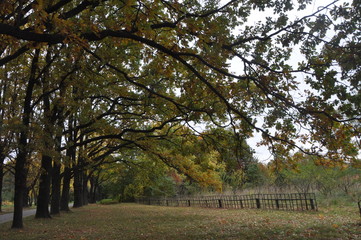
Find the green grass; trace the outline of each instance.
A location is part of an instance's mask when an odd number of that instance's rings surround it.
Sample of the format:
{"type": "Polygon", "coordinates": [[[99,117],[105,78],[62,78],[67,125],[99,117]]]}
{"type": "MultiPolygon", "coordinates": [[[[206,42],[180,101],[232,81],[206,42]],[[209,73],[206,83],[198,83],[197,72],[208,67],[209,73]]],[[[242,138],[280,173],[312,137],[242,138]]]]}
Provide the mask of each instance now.
{"type": "Polygon", "coordinates": [[[119,203],[119,201],[112,199],[103,199],[99,201],[99,204],[107,205],[111,204],[115,204],[119,203]]]}
{"type": "Polygon", "coordinates": [[[31,217],[24,219],[25,228],[21,230],[10,230],[10,223],[0,225],[0,239],[10,240],[41,239],[87,240],[150,239],[231,239],[290,239],[361,239],[361,232],[360,217],[356,208],[350,207],[322,210],[318,212],[297,212],[275,211],[249,209],[239,210],[213,209],[197,208],[149,206],[133,204],[117,204],[113,205],[91,205],[77,209],[70,213],[64,213],[50,220],[42,220],[31,217]]]}

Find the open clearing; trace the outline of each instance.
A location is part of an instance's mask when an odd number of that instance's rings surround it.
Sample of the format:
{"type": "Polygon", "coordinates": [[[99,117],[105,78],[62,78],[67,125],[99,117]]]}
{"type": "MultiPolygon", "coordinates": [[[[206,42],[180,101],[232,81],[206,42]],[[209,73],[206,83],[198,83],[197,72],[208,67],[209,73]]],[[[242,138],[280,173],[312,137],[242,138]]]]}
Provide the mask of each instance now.
{"type": "Polygon", "coordinates": [[[36,219],[29,217],[24,220],[25,229],[19,230],[10,230],[11,223],[0,224],[0,240],[6,240],[43,239],[84,240],[147,239],[282,239],[361,239],[361,220],[356,208],[352,207],[336,208],[325,210],[321,209],[317,212],[294,212],[248,209],[238,210],[172,207],[165,207],[130,204],[118,204],[114,205],[91,205],[77,209],[70,213],[64,213],[50,220],[36,219]]]}

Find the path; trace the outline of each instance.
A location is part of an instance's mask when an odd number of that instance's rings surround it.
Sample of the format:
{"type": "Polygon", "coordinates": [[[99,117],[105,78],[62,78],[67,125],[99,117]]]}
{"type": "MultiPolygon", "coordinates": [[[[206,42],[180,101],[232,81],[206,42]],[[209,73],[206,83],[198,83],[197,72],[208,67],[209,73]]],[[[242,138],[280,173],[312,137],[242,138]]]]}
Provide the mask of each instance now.
{"type": "MultiPolygon", "coordinates": [[[[0,224],[12,221],[13,219],[13,213],[10,213],[6,214],[0,215],[0,224]]],[[[29,210],[24,210],[23,213],[23,217],[25,217],[35,215],[36,209],[31,209],[29,210]]]]}

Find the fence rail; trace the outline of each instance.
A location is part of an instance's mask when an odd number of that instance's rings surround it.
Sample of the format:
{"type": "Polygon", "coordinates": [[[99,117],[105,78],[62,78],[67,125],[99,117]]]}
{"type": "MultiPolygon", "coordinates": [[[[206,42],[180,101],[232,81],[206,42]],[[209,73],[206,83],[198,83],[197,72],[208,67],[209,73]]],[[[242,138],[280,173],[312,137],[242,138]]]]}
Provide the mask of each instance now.
{"type": "Polygon", "coordinates": [[[165,198],[145,198],[137,199],[137,203],[142,204],[153,205],[168,206],[191,207],[225,208],[239,209],[246,208],[271,209],[280,210],[303,211],[318,211],[315,193],[290,193],[288,194],[263,194],[241,195],[204,196],[200,197],[187,197],[165,198]]]}

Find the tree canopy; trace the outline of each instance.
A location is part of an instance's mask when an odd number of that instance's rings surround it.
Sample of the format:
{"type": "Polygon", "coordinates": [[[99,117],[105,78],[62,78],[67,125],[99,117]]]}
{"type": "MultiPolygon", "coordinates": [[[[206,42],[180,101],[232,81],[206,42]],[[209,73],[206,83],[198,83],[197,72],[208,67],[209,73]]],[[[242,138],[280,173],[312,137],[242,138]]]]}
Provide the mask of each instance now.
{"type": "MultiPolygon", "coordinates": [[[[146,108],[144,115],[152,115],[152,122],[189,121],[211,121],[218,125],[231,124],[248,136],[255,130],[263,134],[264,142],[271,145],[273,150],[284,153],[295,147],[311,153],[327,152],[328,157],[345,159],[357,153],[360,114],[359,107],[359,48],[360,22],[358,1],[341,3],[334,1],[316,9],[313,13],[291,20],[287,12],[304,9],[310,1],[299,1],[295,3],[288,1],[232,1],[226,2],[210,1],[24,1],[2,1],[2,17],[0,28],[2,51],[1,66],[38,48],[44,57],[46,53],[58,57],[59,66],[54,58],[49,64],[53,65],[50,72],[57,75],[64,70],[63,79],[75,75],[77,80],[67,80],[68,84],[86,86],[89,90],[78,90],[91,97],[89,104],[106,105],[119,105],[123,100],[146,108]],[[272,10],[274,14],[253,24],[247,21],[255,11],[262,12],[272,10]],[[295,67],[289,61],[292,51],[297,46],[303,56],[295,67]],[[233,73],[228,70],[229,62],[232,58],[240,60],[239,72],[233,73]],[[306,148],[301,146],[300,141],[308,144],[306,148]],[[306,91],[301,88],[303,83],[307,85],[306,91]],[[101,89],[112,92],[101,93],[101,89]],[[298,78],[302,72],[303,80],[298,78]],[[66,64],[73,65],[69,69],[66,64]]],[[[50,93],[59,91],[57,83],[47,79],[50,93]]],[[[105,119],[104,114],[97,117],[105,119]]],[[[124,132],[115,137],[121,137],[124,132]]]]}

